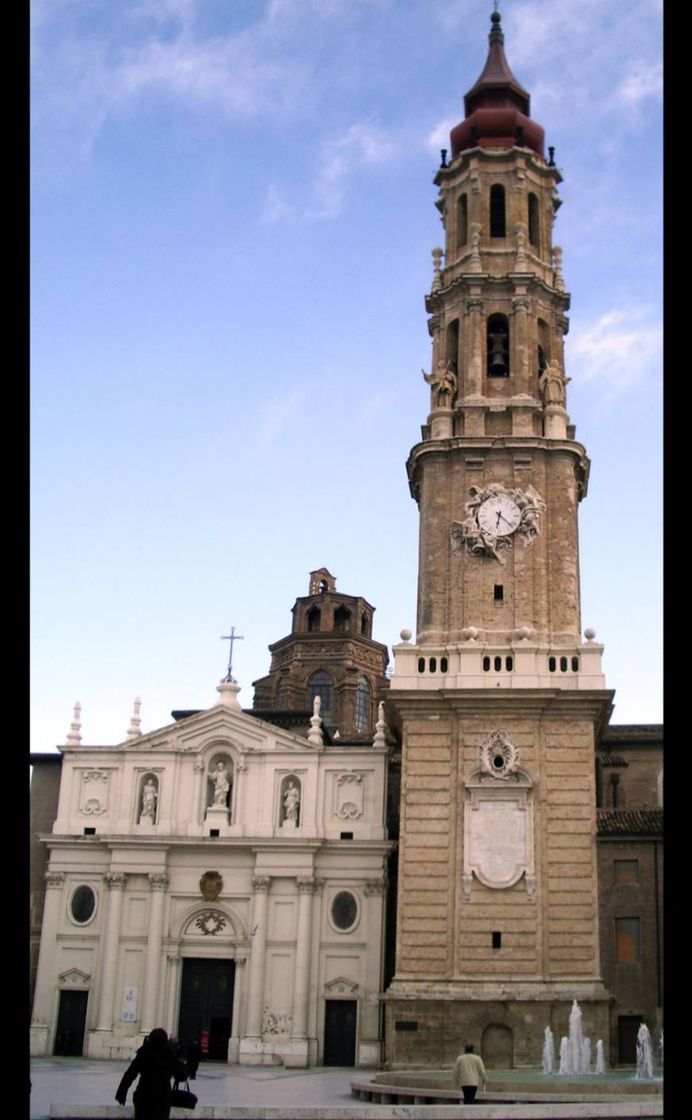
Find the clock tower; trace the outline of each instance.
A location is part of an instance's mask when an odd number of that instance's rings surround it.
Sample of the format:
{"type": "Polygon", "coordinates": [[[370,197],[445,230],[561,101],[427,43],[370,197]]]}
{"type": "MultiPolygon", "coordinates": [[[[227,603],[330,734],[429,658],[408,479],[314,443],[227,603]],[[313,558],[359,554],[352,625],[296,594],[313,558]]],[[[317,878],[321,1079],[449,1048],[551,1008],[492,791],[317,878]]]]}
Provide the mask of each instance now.
{"type": "Polygon", "coordinates": [[[612,707],[593,630],[581,631],[578,547],[578,504],[587,494],[589,461],[568,416],[564,348],[569,300],[563,281],[561,251],[552,241],[561,177],[540,125],[530,117],[530,97],[507,65],[500,14],[493,12],[486,65],[464,100],[465,117],[454,129],[435,179],[445,247],[433,250],[433,281],[426,303],[432,346],[429,413],[407,463],[409,484],[420,511],[417,634],[402,631],[387,710],[403,737],[395,976],[385,996],[389,1065],[448,1064],[471,1041],[489,1066],[540,1066],[545,1027],[566,1036],[571,1002],[578,999],[588,1036],[608,1040],[608,995],[600,976],[594,774],[595,740],[612,707]]]}

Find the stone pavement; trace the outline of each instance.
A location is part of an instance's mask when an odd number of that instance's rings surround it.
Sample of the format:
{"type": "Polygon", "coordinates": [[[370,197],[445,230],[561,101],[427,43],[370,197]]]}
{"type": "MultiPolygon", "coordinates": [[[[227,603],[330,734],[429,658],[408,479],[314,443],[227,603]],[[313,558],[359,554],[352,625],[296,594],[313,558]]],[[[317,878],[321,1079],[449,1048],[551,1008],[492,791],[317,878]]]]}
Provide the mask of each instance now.
{"type": "MultiPolygon", "coordinates": [[[[367,1103],[351,1095],[351,1080],[362,1080],[366,1071],[317,1067],[305,1070],[286,1070],[280,1067],[244,1067],[215,1064],[201,1065],[196,1080],[190,1084],[200,1100],[195,1111],[173,1110],[172,1119],[187,1120],[400,1120],[458,1120],[465,1109],[456,1104],[425,1105],[415,1104],[384,1105],[367,1103]]],[[[134,1114],[130,1103],[124,1107],[116,1105],[114,1093],[128,1062],[51,1057],[31,1059],[32,1088],[30,1099],[30,1120],[48,1120],[60,1117],[75,1120],[129,1120],[134,1114]]],[[[631,1100],[623,1102],[586,1102],[582,1104],[474,1104],[473,1115],[476,1120],[573,1120],[577,1118],[607,1117],[611,1120],[652,1120],[663,1115],[660,1101],[631,1100]]]]}

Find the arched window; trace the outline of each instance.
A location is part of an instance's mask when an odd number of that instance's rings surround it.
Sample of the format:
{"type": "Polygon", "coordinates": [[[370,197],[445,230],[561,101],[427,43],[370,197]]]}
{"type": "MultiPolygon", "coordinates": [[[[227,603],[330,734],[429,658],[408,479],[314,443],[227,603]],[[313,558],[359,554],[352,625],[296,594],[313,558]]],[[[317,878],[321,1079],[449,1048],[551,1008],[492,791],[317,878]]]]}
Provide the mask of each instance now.
{"type": "Polygon", "coordinates": [[[321,618],[321,610],[317,607],[312,607],[307,614],[307,627],[309,632],[315,632],[320,630],[321,618]]]}
{"type": "Polygon", "coordinates": [[[509,359],[509,326],[507,317],[501,314],[490,315],[487,322],[487,374],[488,378],[508,377],[510,372],[509,359]]]}
{"type": "Polygon", "coordinates": [[[468,229],[468,209],[467,196],[464,192],[459,198],[457,204],[457,249],[462,247],[467,243],[468,229]]]}
{"type": "Polygon", "coordinates": [[[528,232],[530,244],[535,247],[539,247],[539,223],[538,200],[535,194],[529,192],[528,199],[528,232]]]}
{"type": "Polygon", "coordinates": [[[358,682],[356,692],[355,715],[355,727],[357,731],[362,731],[367,730],[370,725],[371,715],[371,689],[368,681],[365,677],[361,677],[358,682]]]}
{"type": "Polygon", "coordinates": [[[505,192],[504,187],[498,184],[494,184],[490,190],[490,237],[506,237],[505,207],[505,192]]]}
{"type": "Polygon", "coordinates": [[[312,710],[315,697],[319,695],[321,702],[320,714],[323,721],[328,721],[331,717],[332,695],[332,682],[331,678],[327,672],[323,670],[318,670],[309,678],[308,685],[308,707],[312,710]]]}
{"type": "Polygon", "coordinates": [[[351,613],[346,607],[340,606],[334,613],[334,630],[340,632],[346,632],[350,630],[351,617],[351,613]]]}
{"type": "Polygon", "coordinates": [[[445,347],[445,358],[448,370],[451,363],[451,371],[456,374],[458,367],[459,343],[459,318],[453,320],[447,325],[445,347]]]}

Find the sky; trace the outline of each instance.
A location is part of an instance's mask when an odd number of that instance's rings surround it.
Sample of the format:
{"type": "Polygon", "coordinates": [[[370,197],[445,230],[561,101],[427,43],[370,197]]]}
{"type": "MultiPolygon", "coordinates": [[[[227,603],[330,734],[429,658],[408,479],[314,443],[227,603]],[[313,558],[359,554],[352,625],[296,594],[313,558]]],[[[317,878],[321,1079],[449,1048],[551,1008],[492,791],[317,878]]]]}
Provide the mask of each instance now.
{"type": "MultiPolygon", "coordinates": [[[[122,742],[138,695],[144,733],[168,724],[172,710],[210,707],[227,668],[229,627],[240,635],[232,663],[243,707],[252,706],[252,682],[269,671],[268,645],[290,632],[292,604],[308,591],[308,572],[326,565],[344,594],[362,595],[376,608],[373,637],[392,648],[404,627],[415,631],[418,518],[404,466],[428,413],[430,349],[424,300],[432,281],[431,249],[443,243],[433,179],[452,127],[463,118],[463,96],[484,68],[492,2],[467,0],[32,0],[31,134],[31,749],[48,752],[66,740],[75,701],[80,701],[83,743],[122,742]]],[[[566,346],[568,412],[592,461],[588,495],[580,507],[582,621],[603,643],[607,686],[616,690],[613,722],[661,722],[662,476],[661,298],[662,3],[654,0],[501,0],[508,63],[525,89],[564,179],[554,233],[572,302],[566,346]]]]}

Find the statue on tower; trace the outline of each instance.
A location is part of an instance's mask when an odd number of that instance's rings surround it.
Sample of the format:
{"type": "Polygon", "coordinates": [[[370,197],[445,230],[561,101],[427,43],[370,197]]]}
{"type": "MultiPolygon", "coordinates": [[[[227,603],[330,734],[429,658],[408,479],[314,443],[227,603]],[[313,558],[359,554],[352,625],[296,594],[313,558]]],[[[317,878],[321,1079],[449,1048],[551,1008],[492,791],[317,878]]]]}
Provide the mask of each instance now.
{"type": "Polygon", "coordinates": [[[545,405],[552,404],[564,406],[566,401],[565,386],[571,379],[566,377],[556,362],[551,360],[539,374],[539,389],[545,405]]]}
{"type": "Polygon", "coordinates": [[[440,359],[436,370],[431,373],[421,370],[425,381],[431,386],[432,394],[432,407],[450,409],[457,386],[456,362],[450,360],[445,363],[440,359]]]}

